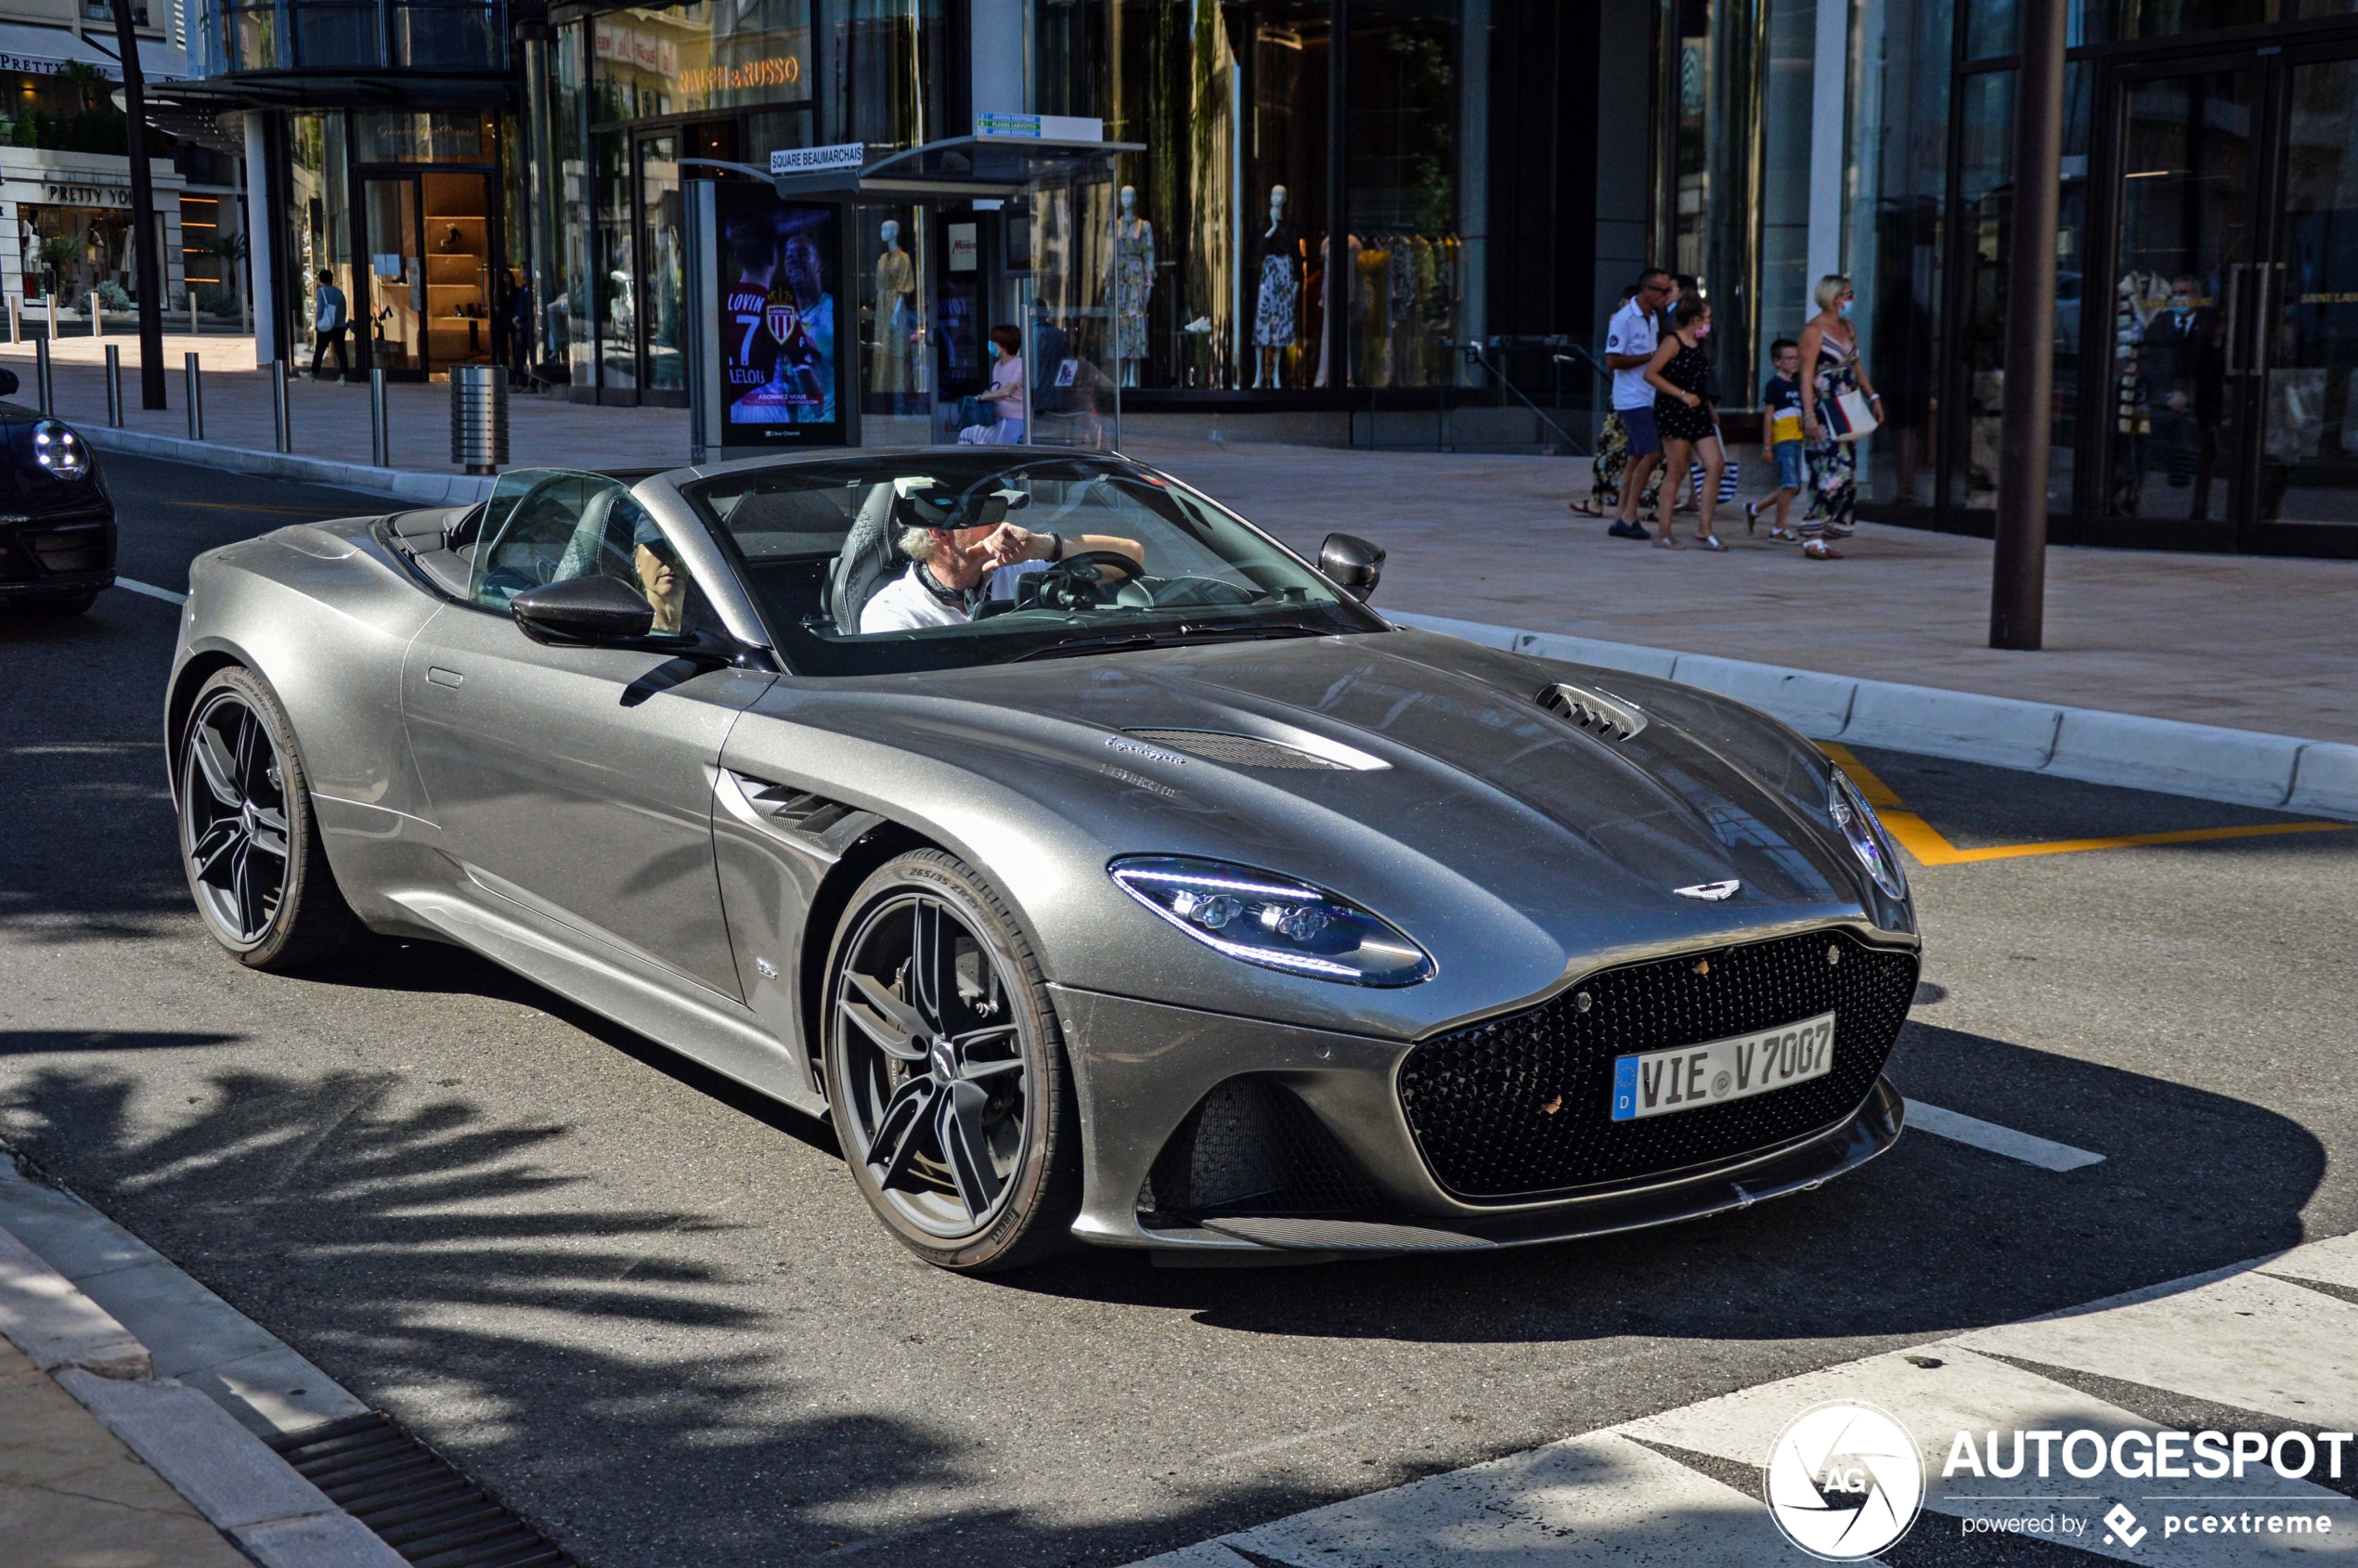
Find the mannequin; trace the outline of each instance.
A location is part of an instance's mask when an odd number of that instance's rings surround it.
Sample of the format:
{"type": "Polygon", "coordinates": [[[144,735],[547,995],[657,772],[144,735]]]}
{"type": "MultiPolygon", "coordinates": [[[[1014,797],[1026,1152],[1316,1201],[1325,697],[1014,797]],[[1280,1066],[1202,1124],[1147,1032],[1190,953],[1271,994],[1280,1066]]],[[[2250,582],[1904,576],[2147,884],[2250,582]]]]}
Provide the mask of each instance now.
{"type": "Polygon", "coordinates": [[[1147,356],[1147,309],[1154,280],[1155,239],[1151,222],[1136,214],[1137,194],[1134,186],[1123,185],[1118,195],[1119,212],[1112,224],[1108,252],[1108,282],[1116,311],[1115,354],[1120,363],[1120,382],[1124,386],[1136,386],[1137,362],[1147,356]]]}
{"type": "Polygon", "coordinates": [[[1255,387],[1283,387],[1284,354],[1292,347],[1298,335],[1297,315],[1302,287],[1293,229],[1284,217],[1289,194],[1283,185],[1276,185],[1270,190],[1269,223],[1259,242],[1261,257],[1254,338],[1259,350],[1255,387]]]}
{"type": "Polygon", "coordinates": [[[875,266],[874,298],[875,349],[870,369],[870,391],[888,395],[897,398],[909,391],[910,349],[914,324],[913,297],[915,286],[913,262],[900,243],[900,226],[896,219],[885,219],[879,226],[880,251],[875,266]]]}

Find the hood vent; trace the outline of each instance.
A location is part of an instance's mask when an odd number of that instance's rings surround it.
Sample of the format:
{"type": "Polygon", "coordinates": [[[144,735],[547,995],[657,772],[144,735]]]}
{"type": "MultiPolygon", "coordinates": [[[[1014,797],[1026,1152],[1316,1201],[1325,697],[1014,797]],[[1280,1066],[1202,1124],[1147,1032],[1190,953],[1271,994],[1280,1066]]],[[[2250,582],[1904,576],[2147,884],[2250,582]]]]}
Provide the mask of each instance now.
{"type": "Polygon", "coordinates": [[[1536,697],[1537,705],[1597,738],[1624,744],[1641,732],[1650,720],[1635,705],[1593,689],[1569,683],[1558,683],[1543,690],[1536,697]]]}
{"type": "Polygon", "coordinates": [[[788,828],[817,836],[856,812],[857,808],[787,785],[773,784],[747,774],[735,773],[736,782],[755,809],[788,828]]]}
{"type": "Polygon", "coordinates": [[[1161,729],[1126,731],[1127,734],[1139,741],[1228,766],[1270,769],[1314,771],[1354,771],[1352,764],[1253,736],[1209,731],[1161,729]]]}

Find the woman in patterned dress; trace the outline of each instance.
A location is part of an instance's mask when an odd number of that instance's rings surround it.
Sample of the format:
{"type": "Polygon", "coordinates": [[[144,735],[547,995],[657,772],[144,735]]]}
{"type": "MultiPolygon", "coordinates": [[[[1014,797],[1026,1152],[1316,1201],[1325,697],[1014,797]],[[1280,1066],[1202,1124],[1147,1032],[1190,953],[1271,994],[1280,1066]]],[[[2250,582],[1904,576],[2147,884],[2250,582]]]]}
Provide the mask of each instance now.
{"type": "Polygon", "coordinates": [[[1805,326],[1799,339],[1803,363],[1813,370],[1801,385],[1803,427],[1813,499],[1800,525],[1804,553],[1813,559],[1841,559],[1828,540],[1849,538],[1855,528],[1857,443],[1834,441],[1833,429],[1820,414],[1820,405],[1833,406],[1845,393],[1863,393],[1879,420],[1882,401],[1873,389],[1859,354],[1857,336],[1850,319],[1856,298],[1849,279],[1831,273],[1820,279],[1814,294],[1820,311],[1805,326]]]}

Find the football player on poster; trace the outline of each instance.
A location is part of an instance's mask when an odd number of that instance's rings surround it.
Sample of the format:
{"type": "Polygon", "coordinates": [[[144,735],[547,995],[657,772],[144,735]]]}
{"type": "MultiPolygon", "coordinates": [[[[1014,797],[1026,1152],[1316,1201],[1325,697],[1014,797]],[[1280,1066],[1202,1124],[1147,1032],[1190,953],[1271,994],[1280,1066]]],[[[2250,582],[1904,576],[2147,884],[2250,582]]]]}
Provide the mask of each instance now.
{"type": "Polygon", "coordinates": [[[836,420],[834,301],[825,285],[823,248],[811,232],[832,225],[832,211],[793,207],[769,214],[746,214],[731,227],[732,253],[741,273],[727,300],[732,343],[730,423],[744,425],[763,424],[829,425],[836,420]],[[764,253],[772,265],[754,265],[764,253]]]}

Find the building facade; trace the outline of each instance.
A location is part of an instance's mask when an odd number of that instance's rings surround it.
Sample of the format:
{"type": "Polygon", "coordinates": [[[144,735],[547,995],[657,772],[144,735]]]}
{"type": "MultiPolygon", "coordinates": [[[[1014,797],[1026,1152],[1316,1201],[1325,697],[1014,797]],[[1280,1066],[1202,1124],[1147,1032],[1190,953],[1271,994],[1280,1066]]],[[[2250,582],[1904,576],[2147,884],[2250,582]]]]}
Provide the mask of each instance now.
{"type": "MultiPolygon", "coordinates": [[[[1601,387],[1578,358],[1640,266],[1652,261],[1698,277],[1717,308],[1716,353],[1734,429],[1756,400],[1770,342],[1797,333],[1820,275],[1854,279],[1859,335],[1888,418],[1863,454],[1869,515],[1986,532],[1995,494],[2015,21],[2011,0],[714,0],[667,6],[545,0],[201,0],[191,25],[201,93],[240,110],[270,223],[271,321],[300,342],[318,271],[336,278],[367,324],[362,361],[423,376],[465,358],[506,358],[584,402],[682,402],[682,183],[792,149],[861,142],[871,158],[968,134],[981,116],[1021,110],[1095,123],[1127,151],[1093,228],[1128,411],[1267,419],[1269,429],[1447,442],[1450,414],[1526,395],[1568,427],[1594,426],[1601,387]]],[[[2090,542],[2358,554],[2358,16],[2348,0],[2079,0],[2072,14],[2056,353],[2055,536],[2090,542]]],[[[905,415],[941,389],[943,282],[962,263],[940,214],[875,205],[855,212],[863,407],[905,415]]]]}

